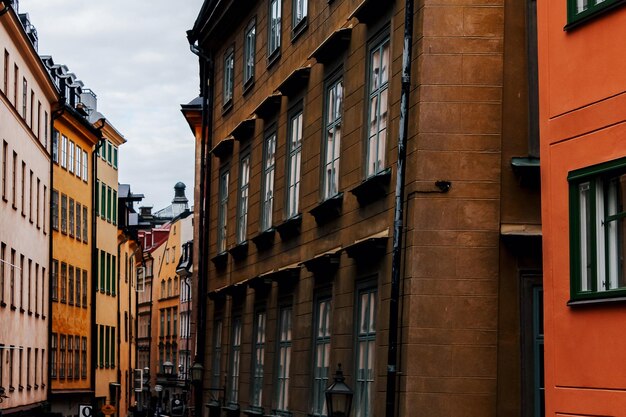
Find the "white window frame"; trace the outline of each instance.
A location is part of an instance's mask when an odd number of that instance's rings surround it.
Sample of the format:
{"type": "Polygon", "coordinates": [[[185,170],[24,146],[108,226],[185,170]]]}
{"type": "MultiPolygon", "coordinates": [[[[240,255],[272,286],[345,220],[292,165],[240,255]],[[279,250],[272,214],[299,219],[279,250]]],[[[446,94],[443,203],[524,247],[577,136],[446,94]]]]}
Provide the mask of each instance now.
{"type": "Polygon", "coordinates": [[[251,376],[252,378],[250,403],[252,407],[262,408],[263,381],[264,371],[265,341],[266,343],[266,328],[267,316],[265,310],[258,310],[255,314],[252,359],[252,367],[251,376]]]}
{"type": "Polygon", "coordinates": [[[261,204],[261,222],[260,220],[261,231],[269,230],[272,226],[274,194],[275,161],[277,140],[277,134],[275,130],[266,136],[264,143],[263,155],[263,190],[261,204]]]}
{"type": "Polygon", "coordinates": [[[249,196],[250,164],[251,156],[249,151],[241,157],[240,162],[238,206],[237,217],[237,244],[242,243],[246,241],[247,237],[247,224],[248,218],[249,196]]]}
{"type": "Polygon", "coordinates": [[[301,174],[301,158],[303,131],[303,111],[301,109],[290,117],[288,137],[288,169],[287,176],[288,176],[286,205],[287,218],[291,218],[295,216],[299,213],[299,197],[301,174]]]}
{"type": "Polygon", "coordinates": [[[313,334],[314,345],[313,358],[313,375],[312,398],[312,406],[311,415],[319,417],[323,417],[327,416],[327,412],[325,396],[325,392],[329,384],[330,349],[332,314],[330,297],[318,297],[315,304],[313,334]]]}
{"type": "Polygon", "coordinates": [[[281,43],[281,16],[282,0],[269,0],[268,27],[268,57],[272,57],[280,51],[281,43]]]}
{"type": "Polygon", "coordinates": [[[241,341],[242,321],[240,316],[235,316],[232,321],[232,336],[230,345],[231,347],[231,356],[229,378],[228,402],[231,404],[238,404],[239,398],[239,377],[240,371],[241,349],[241,341]]]}
{"type": "Polygon", "coordinates": [[[253,82],[255,73],[256,45],[256,19],[252,19],[245,31],[244,38],[243,78],[244,82],[244,86],[246,86],[253,82]]]}
{"type": "Polygon", "coordinates": [[[388,130],[389,92],[389,80],[391,59],[390,52],[390,39],[388,36],[369,50],[368,67],[369,74],[368,81],[368,104],[367,133],[366,177],[370,177],[379,173],[385,169],[386,159],[386,147],[388,130]]]}
{"type": "Polygon", "coordinates": [[[293,0],[292,5],[293,5],[292,12],[293,19],[292,20],[292,28],[295,30],[297,27],[306,22],[308,10],[308,0],[293,0]]]}
{"type": "Polygon", "coordinates": [[[343,94],[343,79],[339,78],[332,81],[326,90],[325,109],[325,128],[323,142],[324,158],[322,178],[323,199],[327,199],[336,195],[339,191],[339,167],[341,148],[341,134],[343,94]]]}
{"type": "Polygon", "coordinates": [[[369,417],[373,415],[372,409],[374,389],[375,363],[377,307],[377,291],[375,287],[361,289],[358,293],[357,304],[356,334],[357,336],[355,354],[355,378],[354,409],[355,417],[369,417]]]}
{"type": "Polygon", "coordinates": [[[234,92],[234,47],[230,47],[226,52],[224,56],[223,97],[223,106],[226,107],[232,105],[233,98],[234,92]]]}
{"type": "Polygon", "coordinates": [[[70,173],[74,173],[74,159],[75,143],[71,140],[69,141],[68,160],[68,170],[70,173]]]}
{"type": "Polygon", "coordinates": [[[62,135],[61,157],[61,167],[66,168],[67,168],[67,160],[68,142],[68,138],[64,135],[62,135]]]}
{"type": "Polygon", "coordinates": [[[292,352],[292,306],[285,306],[280,308],[279,315],[278,340],[278,346],[277,351],[278,357],[276,363],[276,393],[275,402],[277,411],[287,412],[289,409],[289,385],[290,371],[292,352]]]}
{"type": "Polygon", "coordinates": [[[220,174],[219,191],[218,225],[217,226],[217,253],[220,254],[226,251],[228,214],[228,203],[229,181],[229,170],[227,166],[220,174]]]}

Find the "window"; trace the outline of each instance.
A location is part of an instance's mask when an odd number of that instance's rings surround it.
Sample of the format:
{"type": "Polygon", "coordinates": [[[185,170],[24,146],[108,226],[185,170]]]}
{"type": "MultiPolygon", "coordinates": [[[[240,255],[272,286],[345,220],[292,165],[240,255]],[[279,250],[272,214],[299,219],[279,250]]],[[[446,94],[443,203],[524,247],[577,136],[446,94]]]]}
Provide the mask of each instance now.
{"type": "Polygon", "coordinates": [[[47,150],[48,140],[48,128],[49,130],[48,121],[48,112],[46,111],[44,111],[44,124],[43,128],[44,136],[44,146],[47,150]]]}
{"type": "Polygon", "coordinates": [[[619,0],[567,0],[568,16],[568,24],[571,24],[597,14],[603,10],[609,9],[613,5],[619,3],[619,0]]]}
{"type": "Polygon", "coordinates": [[[87,275],[87,271],[83,269],[82,274],[82,286],[83,290],[82,295],[82,304],[83,308],[87,308],[87,295],[88,283],[87,285],[88,280],[87,275]]]}
{"type": "Polygon", "coordinates": [[[28,288],[27,295],[27,309],[30,315],[31,313],[32,315],[32,303],[31,305],[32,297],[32,259],[28,259],[28,273],[27,290],[28,288]]]}
{"type": "Polygon", "coordinates": [[[10,302],[12,308],[15,308],[15,270],[17,269],[16,264],[16,251],[13,249],[11,249],[11,253],[10,276],[10,302]]]}
{"type": "Polygon", "coordinates": [[[69,199],[69,234],[72,238],[73,237],[75,233],[75,203],[74,199],[70,198],[69,199]]]}
{"type": "Polygon", "coordinates": [[[76,306],[80,308],[81,302],[81,269],[77,267],[76,269],[75,267],[75,294],[74,301],[76,306]]]}
{"type": "Polygon", "coordinates": [[[68,268],[68,304],[70,305],[74,305],[74,298],[75,296],[74,291],[75,287],[74,283],[75,281],[74,267],[70,265],[68,268]]]}
{"type": "Polygon", "coordinates": [[[104,353],[104,357],[105,367],[109,369],[110,363],[110,347],[111,341],[110,337],[111,335],[109,326],[102,326],[104,329],[105,336],[104,353]]]}
{"type": "Polygon", "coordinates": [[[24,269],[25,259],[24,254],[20,255],[20,265],[19,269],[20,279],[20,309],[23,313],[24,311],[24,297],[25,293],[24,288],[24,269]]]}
{"type": "Polygon", "coordinates": [[[175,338],[177,336],[178,326],[178,313],[177,308],[174,308],[173,311],[172,316],[173,314],[173,321],[172,334],[175,338]]]}
{"type": "Polygon", "coordinates": [[[111,188],[107,186],[107,208],[106,217],[108,222],[111,222],[112,214],[112,190],[111,188]]]}
{"type": "Polygon", "coordinates": [[[275,131],[266,137],[264,144],[263,182],[263,188],[261,214],[261,230],[264,231],[272,227],[272,220],[274,193],[275,157],[277,137],[275,131]]]}
{"type": "Polygon", "coordinates": [[[66,168],[67,166],[67,162],[68,142],[68,138],[64,135],[62,135],[61,150],[61,167],[66,168]]]}
{"type": "Polygon", "coordinates": [[[70,140],[69,143],[68,158],[69,156],[68,165],[68,169],[70,173],[74,173],[74,167],[75,169],[74,162],[75,143],[74,142],[70,140]]]}
{"type": "Polygon", "coordinates": [[[223,104],[225,107],[232,104],[234,85],[234,47],[230,47],[227,51],[224,58],[224,67],[223,104]]]}
{"type": "Polygon", "coordinates": [[[59,198],[58,191],[53,189],[52,194],[52,200],[51,204],[52,208],[52,227],[54,230],[58,230],[59,216],[59,198]]]}
{"type": "Polygon", "coordinates": [[[112,192],[112,222],[115,226],[117,223],[117,202],[118,204],[117,197],[117,191],[113,189],[112,192]]]}
{"type": "Polygon", "coordinates": [[[23,77],[22,84],[22,117],[26,122],[27,108],[27,99],[28,83],[25,77],[23,77]]]}
{"type": "Polygon", "coordinates": [[[9,60],[10,56],[8,51],[5,48],[4,53],[4,68],[3,85],[3,89],[4,95],[8,97],[9,74],[9,60]]]}
{"type": "Polygon", "coordinates": [[[18,107],[18,93],[19,73],[19,69],[17,65],[18,64],[14,64],[14,87],[13,85],[14,91],[13,100],[16,111],[18,107]]]}
{"type": "Polygon", "coordinates": [[[36,184],[36,224],[37,228],[40,228],[40,210],[41,202],[40,198],[41,180],[37,177],[36,184]]]}
{"type": "Polygon", "coordinates": [[[302,129],[303,115],[301,110],[291,117],[289,125],[289,140],[288,145],[289,149],[288,164],[288,187],[287,191],[288,195],[287,200],[287,217],[290,218],[298,214],[299,206],[299,193],[301,173],[301,156],[302,134],[302,129]]]}
{"type": "Polygon", "coordinates": [[[83,242],[86,243],[88,242],[88,210],[86,206],[83,206],[82,209],[82,238],[83,242]]]}
{"type": "Polygon", "coordinates": [[[67,217],[68,203],[68,199],[66,195],[65,194],[61,194],[61,232],[65,234],[66,232],[67,234],[67,217]]]}
{"type": "Polygon", "coordinates": [[[625,226],[624,219],[626,215],[626,157],[618,160],[572,172],[568,178],[570,185],[570,221],[572,290],[571,299],[605,298],[626,295],[626,274],[624,270],[623,257],[626,244],[623,232],[625,226]]]}
{"type": "Polygon", "coordinates": [[[165,310],[161,310],[160,313],[160,321],[159,336],[162,337],[165,335],[165,310]]]}
{"type": "Polygon", "coordinates": [[[250,154],[249,151],[240,159],[239,193],[238,199],[237,224],[237,244],[246,241],[247,233],[247,219],[248,215],[249,193],[250,167],[250,154]]]}
{"type": "Polygon", "coordinates": [[[221,385],[221,359],[222,337],[222,321],[217,319],[214,323],[213,332],[213,341],[212,364],[211,387],[214,388],[219,388],[221,385]]]}
{"type": "MultiPolygon", "coordinates": [[[[45,184],[43,187],[43,202],[44,200],[43,209],[43,214],[42,223],[43,233],[46,234],[46,220],[47,216],[46,212],[47,202],[47,187],[45,184]]],[[[57,197],[57,210],[58,208],[58,195],[57,197]]],[[[57,224],[58,222],[58,212],[57,214],[57,224]]]]}
{"type": "MultiPolygon", "coordinates": [[[[35,289],[34,293],[35,301],[34,299],[36,317],[37,315],[38,317],[39,297],[39,264],[35,264],[35,289]]],[[[43,279],[43,271],[45,270],[42,270],[42,281],[43,279]]]]}
{"type": "Polygon", "coordinates": [[[369,87],[368,128],[367,155],[366,176],[369,177],[378,173],[384,169],[385,165],[386,140],[387,132],[388,101],[389,57],[389,39],[387,38],[370,50],[369,59],[369,87]]]}
{"type": "Polygon", "coordinates": [[[69,335],[68,337],[67,335],[67,378],[69,379],[73,379],[73,360],[74,356],[73,341],[74,340],[73,336],[69,335]]]}
{"type": "Polygon", "coordinates": [[[0,304],[3,308],[6,305],[4,288],[5,290],[5,277],[6,271],[5,266],[7,262],[6,259],[6,245],[3,241],[0,245],[0,304]]]}
{"type": "Polygon", "coordinates": [[[276,386],[276,408],[280,411],[288,411],[289,397],[289,381],[291,357],[292,333],[292,311],[291,307],[282,307],[280,311],[278,346],[278,353],[276,386]]]}
{"type": "Polygon", "coordinates": [[[341,123],[342,111],[343,89],[343,83],[340,78],[339,80],[332,81],[326,91],[326,115],[324,144],[323,185],[323,195],[324,199],[330,198],[338,193],[339,164],[341,144],[341,123]]]}
{"type": "Polygon", "coordinates": [[[232,327],[231,354],[231,359],[229,377],[229,390],[228,399],[229,403],[234,404],[238,403],[239,383],[240,356],[241,340],[241,317],[234,317],[232,327]]]}
{"type": "Polygon", "coordinates": [[[21,168],[21,213],[24,218],[26,214],[25,211],[25,200],[26,192],[25,188],[26,172],[26,165],[23,159],[22,161],[21,168]]]}
{"type": "Polygon", "coordinates": [[[55,129],[53,130],[52,143],[52,156],[53,162],[59,164],[59,131],[55,129]]]}
{"type": "Polygon", "coordinates": [[[67,272],[67,264],[63,262],[61,264],[60,286],[60,290],[61,292],[60,296],[60,300],[63,304],[64,303],[66,302],[66,298],[67,272]]]}
{"type": "Polygon", "coordinates": [[[249,24],[245,31],[244,38],[244,53],[243,74],[244,86],[248,85],[254,80],[255,64],[256,42],[256,22],[254,18],[249,24]]]}
{"type": "Polygon", "coordinates": [[[104,368],[105,358],[104,360],[105,342],[105,335],[104,337],[105,330],[104,326],[100,325],[99,326],[99,353],[98,358],[99,366],[100,368],[104,368]]]}
{"type": "MultiPolygon", "coordinates": [[[[42,106],[40,101],[38,101],[38,103],[37,110],[38,108],[37,115],[37,137],[40,138],[41,138],[41,112],[42,106]]],[[[45,127],[44,130],[45,132],[45,127]]]]}
{"type": "Polygon", "coordinates": [[[368,417],[372,415],[372,391],[374,379],[374,370],[376,327],[376,289],[374,288],[359,290],[357,304],[357,340],[355,356],[356,362],[356,383],[354,401],[355,417],[368,417]]]}
{"type": "Polygon", "coordinates": [[[219,200],[218,219],[217,242],[217,253],[223,253],[226,249],[227,229],[228,205],[229,171],[226,170],[221,173],[220,177],[219,200]]]}
{"type": "Polygon", "coordinates": [[[80,337],[78,336],[74,336],[74,376],[75,380],[80,378],[79,374],[80,370],[80,337]]]}
{"type": "Polygon", "coordinates": [[[63,379],[65,378],[66,364],[66,336],[64,335],[60,335],[59,338],[60,342],[59,361],[59,377],[63,379]]]}
{"type": "Polygon", "coordinates": [[[32,387],[31,386],[31,364],[32,350],[29,346],[27,349],[26,362],[27,369],[26,370],[26,386],[29,391],[32,387]]]}
{"type": "Polygon", "coordinates": [[[111,334],[110,341],[110,346],[109,350],[110,358],[110,366],[111,368],[115,368],[116,364],[115,360],[116,342],[116,328],[111,326],[110,330],[111,334]]]}
{"type": "Polygon", "coordinates": [[[281,38],[281,0],[270,0],[269,5],[269,18],[268,22],[269,26],[268,31],[268,57],[271,57],[278,52],[280,48],[281,38]]]}
{"type": "Polygon", "coordinates": [[[57,375],[58,360],[57,359],[58,352],[57,351],[57,334],[52,332],[51,337],[51,356],[50,373],[50,377],[54,379],[56,379],[57,375]]]}
{"type": "Polygon", "coordinates": [[[111,142],[107,141],[106,146],[107,144],[107,152],[106,159],[108,163],[108,164],[112,164],[112,157],[113,145],[111,142]]]}
{"type": "Polygon", "coordinates": [[[168,338],[171,334],[171,309],[166,309],[166,321],[167,319],[166,326],[166,335],[168,338]]]}
{"type": "Polygon", "coordinates": [[[53,259],[52,264],[51,274],[50,278],[51,282],[51,298],[54,302],[58,300],[58,285],[59,275],[58,277],[59,271],[59,261],[55,259],[53,259]]]}
{"type": "Polygon", "coordinates": [[[29,125],[31,129],[32,132],[34,127],[33,123],[34,115],[34,113],[33,115],[34,109],[34,93],[32,89],[31,88],[30,95],[30,121],[29,125]]]}
{"type": "Polygon", "coordinates": [[[3,139],[2,160],[2,200],[7,201],[6,195],[7,185],[6,187],[7,173],[7,167],[8,147],[8,143],[4,140],[3,139]]]}
{"type": "Polygon", "coordinates": [[[111,254],[107,253],[106,254],[106,293],[110,295],[111,287],[111,274],[112,270],[111,265],[111,254]]]}
{"type": "Polygon", "coordinates": [[[82,236],[82,217],[81,219],[82,213],[82,207],[80,203],[76,202],[76,220],[75,225],[76,235],[76,239],[80,240],[82,236]]]}
{"type": "Polygon", "coordinates": [[[114,169],[117,169],[118,167],[118,149],[117,147],[113,147],[113,153],[112,162],[114,169]]]}
{"type": "Polygon", "coordinates": [[[16,190],[17,182],[17,154],[14,150],[13,152],[13,156],[12,175],[12,207],[17,210],[17,188],[16,190]]]}
{"type": "Polygon", "coordinates": [[[75,147],[75,172],[76,176],[80,178],[82,174],[81,172],[82,164],[81,158],[82,156],[82,150],[77,144],[75,147]]]}
{"type": "Polygon", "coordinates": [[[106,195],[106,188],[107,188],[105,184],[101,182],[99,182],[101,192],[100,211],[101,218],[104,219],[106,218],[106,204],[107,200],[106,195]]]}
{"type": "Polygon", "coordinates": [[[308,0],[293,0],[293,11],[292,13],[293,17],[292,26],[294,30],[301,24],[306,23],[307,12],[308,0]]]}
{"type": "Polygon", "coordinates": [[[330,365],[330,327],[331,319],[330,298],[321,298],[316,300],[314,316],[315,320],[313,339],[314,346],[313,351],[313,404],[311,414],[315,416],[326,416],[326,400],[324,392],[328,386],[328,369],[330,365]]]}
{"type": "Polygon", "coordinates": [[[88,180],[88,155],[86,151],[83,151],[82,162],[83,167],[82,168],[82,177],[83,181],[87,182],[88,180]]]}
{"type": "Polygon", "coordinates": [[[81,355],[81,379],[86,379],[87,375],[87,339],[86,337],[82,337],[81,350],[82,354],[81,355]]]}
{"type": "Polygon", "coordinates": [[[251,401],[251,405],[255,407],[262,407],[263,378],[264,368],[265,340],[266,315],[265,311],[257,311],[255,315],[254,330],[254,335],[252,365],[252,380],[251,401]]]}

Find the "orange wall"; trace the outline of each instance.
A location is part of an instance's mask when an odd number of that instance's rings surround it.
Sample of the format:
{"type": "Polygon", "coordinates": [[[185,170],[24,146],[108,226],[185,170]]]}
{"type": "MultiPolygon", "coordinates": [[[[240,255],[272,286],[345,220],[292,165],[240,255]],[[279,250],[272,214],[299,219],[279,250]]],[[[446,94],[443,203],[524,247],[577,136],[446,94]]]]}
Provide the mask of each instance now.
{"type": "Polygon", "coordinates": [[[546,415],[623,415],[626,404],[626,359],[623,354],[626,347],[626,335],[620,330],[626,322],[626,311],[623,304],[567,306],[570,295],[569,191],[567,176],[570,171],[626,156],[626,55],[623,51],[623,40],[626,33],[626,11],[623,7],[606,13],[572,30],[563,31],[566,21],[566,0],[538,1],[538,21],[541,139],[542,203],[544,258],[544,274],[546,415]]]}

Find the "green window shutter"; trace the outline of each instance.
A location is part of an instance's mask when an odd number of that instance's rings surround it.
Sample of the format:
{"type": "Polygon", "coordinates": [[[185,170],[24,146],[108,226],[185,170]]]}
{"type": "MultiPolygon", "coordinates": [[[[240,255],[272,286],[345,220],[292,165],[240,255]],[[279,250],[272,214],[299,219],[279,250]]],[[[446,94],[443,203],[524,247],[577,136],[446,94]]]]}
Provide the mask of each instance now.
{"type": "Polygon", "coordinates": [[[105,252],[101,250],[100,253],[100,283],[99,288],[96,288],[96,291],[99,290],[103,291],[105,287],[105,276],[106,272],[105,267],[105,252]]]}
{"type": "Polygon", "coordinates": [[[106,253],[106,264],[107,268],[106,275],[106,292],[109,293],[111,289],[111,254],[106,253]]]}
{"type": "Polygon", "coordinates": [[[104,326],[99,325],[99,366],[100,368],[104,367],[104,326]]]}
{"type": "Polygon", "coordinates": [[[115,362],[116,344],[115,333],[116,335],[115,327],[111,327],[111,354],[110,365],[113,369],[115,366],[115,362]]]}
{"type": "Polygon", "coordinates": [[[117,275],[116,260],[116,256],[112,254],[112,275],[111,292],[114,296],[116,293],[116,285],[117,275]]]}
{"type": "MultiPolygon", "coordinates": [[[[95,189],[95,195],[98,196],[100,191],[100,181],[98,180],[96,180],[95,189]]],[[[96,215],[99,215],[99,207],[96,203],[96,215]]]]}
{"type": "Polygon", "coordinates": [[[113,195],[113,199],[112,203],[113,207],[112,209],[113,211],[112,220],[113,224],[117,225],[117,205],[118,207],[117,200],[118,202],[117,195],[117,191],[115,190],[112,191],[113,195]]]}
{"type": "Polygon", "coordinates": [[[103,219],[105,218],[106,214],[106,187],[103,182],[102,184],[101,182],[101,193],[100,210],[100,214],[103,219]]]}
{"type": "Polygon", "coordinates": [[[119,148],[115,147],[113,149],[113,164],[114,168],[118,169],[118,149],[119,148]]]}
{"type": "Polygon", "coordinates": [[[105,343],[105,367],[109,367],[110,363],[110,339],[109,326],[106,326],[105,332],[105,336],[106,340],[105,343]]]}
{"type": "Polygon", "coordinates": [[[111,222],[111,218],[112,198],[112,191],[110,187],[107,187],[107,208],[106,217],[107,221],[111,222]]]}

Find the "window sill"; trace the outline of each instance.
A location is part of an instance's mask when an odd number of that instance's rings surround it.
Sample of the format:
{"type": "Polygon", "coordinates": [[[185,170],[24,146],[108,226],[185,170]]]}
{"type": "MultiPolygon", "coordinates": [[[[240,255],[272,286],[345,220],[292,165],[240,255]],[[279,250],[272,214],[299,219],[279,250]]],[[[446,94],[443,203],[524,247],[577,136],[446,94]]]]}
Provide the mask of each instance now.
{"type": "Polygon", "coordinates": [[[294,43],[301,35],[301,34],[305,32],[308,27],[308,23],[307,16],[305,16],[298,22],[292,30],[291,35],[292,33],[291,42],[294,43]]]}
{"type": "Polygon", "coordinates": [[[239,260],[243,258],[247,255],[248,251],[248,241],[244,241],[229,249],[228,252],[234,259],[239,260]]]}
{"type": "Polygon", "coordinates": [[[571,299],[567,302],[567,306],[574,307],[582,306],[587,305],[607,305],[625,303],[626,301],[626,294],[622,294],[617,296],[600,298],[586,299],[571,299]]]}
{"type": "Polygon", "coordinates": [[[0,307],[4,308],[8,305],[3,301],[1,302],[0,303],[0,307]]]}
{"type": "Polygon", "coordinates": [[[252,238],[253,243],[256,245],[258,250],[266,249],[273,244],[274,240],[275,232],[275,228],[270,228],[262,232],[261,232],[252,238]]]}
{"type": "Polygon", "coordinates": [[[255,83],[254,80],[254,76],[252,76],[249,80],[245,82],[243,86],[243,90],[242,94],[243,96],[247,95],[248,92],[251,91],[255,83]]]}
{"type": "Polygon", "coordinates": [[[339,216],[341,212],[343,197],[343,193],[338,193],[338,194],[325,200],[309,211],[310,214],[313,215],[318,225],[321,225],[339,216]]]}
{"type": "Polygon", "coordinates": [[[387,168],[387,169],[371,176],[363,181],[363,182],[349,191],[356,196],[360,206],[365,206],[386,196],[388,192],[389,185],[391,177],[391,168],[387,168]]]}
{"type": "Polygon", "coordinates": [[[39,318],[40,316],[40,314],[39,313],[35,313],[35,318],[39,318]]]}
{"type": "Polygon", "coordinates": [[[14,311],[18,308],[14,305],[10,305],[12,306],[10,307],[12,311],[14,311]]]}
{"type": "Polygon", "coordinates": [[[216,268],[221,269],[225,267],[226,265],[227,260],[228,256],[228,251],[224,251],[219,253],[213,257],[211,259],[216,268]]]}
{"type": "Polygon", "coordinates": [[[222,116],[226,115],[228,113],[232,110],[233,106],[233,100],[232,98],[227,101],[227,102],[223,104],[222,109],[222,116]]]}
{"type": "Polygon", "coordinates": [[[27,314],[30,316],[34,315],[33,314],[33,312],[29,310],[27,314]]]}
{"type": "Polygon", "coordinates": [[[25,313],[25,309],[21,307],[20,308],[20,313],[23,314],[25,313]]]}
{"type": "Polygon", "coordinates": [[[222,407],[222,410],[224,410],[227,417],[236,417],[240,415],[240,409],[238,404],[229,404],[227,405],[222,407]]]}
{"type": "Polygon", "coordinates": [[[269,54],[267,61],[267,67],[268,71],[277,61],[279,61],[281,55],[280,51],[280,47],[279,46],[276,50],[269,54]]]}
{"type": "Polygon", "coordinates": [[[251,408],[241,411],[245,414],[252,417],[260,416],[264,416],[264,411],[262,407],[252,406],[249,407],[251,408]]]}
{"type": "Polygon", "coordinates": [[[302,219],[302,214],[298,213],[285,221],[276,227],[276,229],[280,236],[283,241],[290,239],[296,236],[300,233],[301,229],[302,219]]]}

